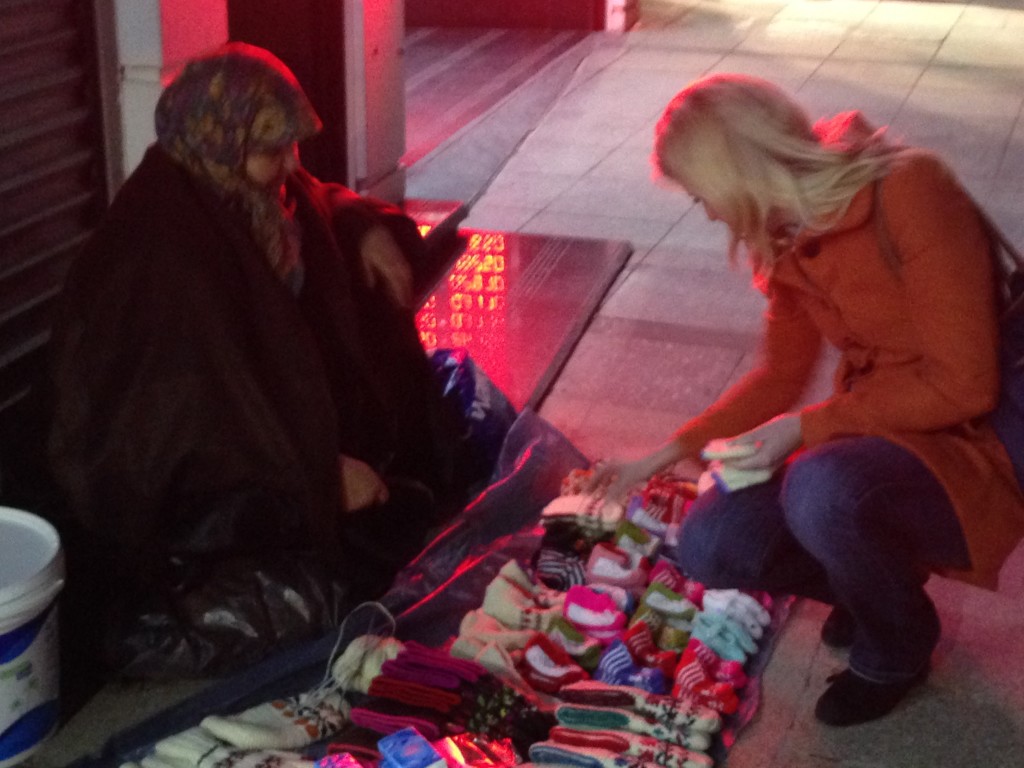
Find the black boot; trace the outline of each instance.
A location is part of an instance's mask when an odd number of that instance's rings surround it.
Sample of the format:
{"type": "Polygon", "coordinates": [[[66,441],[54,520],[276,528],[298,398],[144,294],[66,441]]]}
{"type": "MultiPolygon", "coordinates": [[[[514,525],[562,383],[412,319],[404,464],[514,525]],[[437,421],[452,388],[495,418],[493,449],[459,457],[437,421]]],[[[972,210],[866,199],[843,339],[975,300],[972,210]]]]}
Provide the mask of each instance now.
{"type": "Polygon", "coordinates": [[[892,683],[876,683],[859,676],[849,669],[828,678],[830,686],[817,701],[815,715],[818,720],[826,724],[836,726],[848,726],[868,722],[882,717],[892,711],[903,698],[914,688],[924,682],[929,671],[926,666],[922,671],[908,680],[892,683]]]}

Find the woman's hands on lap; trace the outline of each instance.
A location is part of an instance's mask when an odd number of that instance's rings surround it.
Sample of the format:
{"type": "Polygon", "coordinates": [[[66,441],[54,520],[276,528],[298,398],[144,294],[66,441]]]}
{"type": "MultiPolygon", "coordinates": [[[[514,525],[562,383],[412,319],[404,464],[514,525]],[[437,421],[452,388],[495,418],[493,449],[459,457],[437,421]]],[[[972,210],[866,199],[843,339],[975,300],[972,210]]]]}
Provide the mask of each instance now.
{"type": "Polygon", "coordinates": [[[346,512],[354,512],[371,506],[387,503],[389,496],[388,489],[383,480],[372,467],[361,460],[342,454],[339,458],[339,469],[341,477],[342,491],[344,508],[346,512]]]}

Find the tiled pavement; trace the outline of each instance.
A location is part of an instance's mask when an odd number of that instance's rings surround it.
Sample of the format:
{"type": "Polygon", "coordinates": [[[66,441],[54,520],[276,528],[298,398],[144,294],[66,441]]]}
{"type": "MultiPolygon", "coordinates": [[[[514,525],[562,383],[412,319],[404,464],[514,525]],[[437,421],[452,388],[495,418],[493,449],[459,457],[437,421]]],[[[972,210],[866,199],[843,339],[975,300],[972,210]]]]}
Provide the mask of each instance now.
{"type": "MultiPolygon", "coordinates": [[[[725,257],[725,234],[679,193],[652,184],[648,159],[654,122],[671,96],[690,80],[708,72],[735,71],[767,77],[794,92],[815,117],[855,108],[908,143],[925,145],[942,152],[1011,238],[1024,245],[1024,4],[1017,0],[962,2],[890,2],[886,0],[641,0],[641,23],[626,35],[594,35],[491,112],[410,169],[409,196],[453,196],[474,201],[467,227],[632,241],[635,253],[540,410],[590,456],[636,456],[663,441],[680,422],[699,411],[749,365],[756,346],[762,303],[742,268],[730,269],[725,257]]],[[[827,728],[813,721],[813,706],[829,674],[844,667],[843,656],[821,645],[817,633],[827,609],[813,602],[798,603],[765,673],[761,711],[728,755],[729,768],[999,768],[1024,765],[1024,554],[1023,546],[1005,567],[999,592],[982,591],[936,577],[929,584],[946,628],[928,683],[887,719],[852,729],[827,728]]],[[[808,397],[827,391],[827,370],[808,397]]]]}

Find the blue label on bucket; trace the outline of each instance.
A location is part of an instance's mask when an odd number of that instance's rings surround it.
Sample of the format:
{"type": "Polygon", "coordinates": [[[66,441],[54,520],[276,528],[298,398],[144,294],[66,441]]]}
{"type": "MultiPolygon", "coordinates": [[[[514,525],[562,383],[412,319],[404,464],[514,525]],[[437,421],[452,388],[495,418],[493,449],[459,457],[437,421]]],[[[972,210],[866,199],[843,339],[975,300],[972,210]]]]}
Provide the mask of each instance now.
{"type": "Polygon", "coordinates": [[[20,762],[22,754],[33,752],[57,724],[59,693],[58,611],[52,603],[42,614],[27,624],[0,636],[5,661],[0,664],[0,768],[20,762]]]}
{"type": "Polygon", "coordinates": [[[17,756],[35,746],[47,736],[56,725],[59,713],[58,702],[54,700],[40,705],[25,714],[0,735],[0,763],[6,760],[17,756]]]}
{"type": "Polygon", "coordinates": [[[29,622],[15,629],[0,636],[0,665],[8,663],[22,655],[34,642],[54,606],[51,604],[43,613],[29,622]]]}

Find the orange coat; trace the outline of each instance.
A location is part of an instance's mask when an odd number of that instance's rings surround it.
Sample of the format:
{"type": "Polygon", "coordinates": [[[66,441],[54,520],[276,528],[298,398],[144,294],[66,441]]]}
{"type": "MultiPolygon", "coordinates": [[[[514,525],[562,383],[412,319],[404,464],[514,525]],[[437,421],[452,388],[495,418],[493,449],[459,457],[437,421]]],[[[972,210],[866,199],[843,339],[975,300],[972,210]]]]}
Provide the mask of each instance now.
{"type": "Polygon", "coordinates": [[[872,211],[877,192],[872,184],[858,192],[842,220],[824,235],[800,235],[793,252],[782,257],[766,284],[769,300],[760,365],[705,412],[682,427],[676,435],[687,455],[694,455],[708,439],[736,435],[794,407],[819,359],[822,337],[841,351],[833,396],[800,412],[804,443],[808,448],[845,435],[881,436],[912,451],[931,469],[948,493],[964,530],[973,569],[952,575],[982,586],[995,587],[1000,567],[1024,533],[1024,501],[1007,454],[986,419],[998,397],[997,315],[988,240],[971,202],[946,166],[933,153],[908,149],[881,184],[881,202],[889,238],[902,263],[897,271],[883,256],[872,211]]]}

